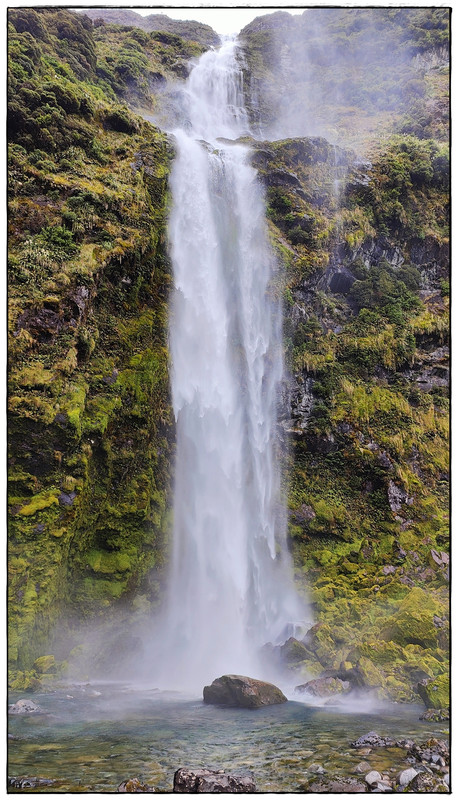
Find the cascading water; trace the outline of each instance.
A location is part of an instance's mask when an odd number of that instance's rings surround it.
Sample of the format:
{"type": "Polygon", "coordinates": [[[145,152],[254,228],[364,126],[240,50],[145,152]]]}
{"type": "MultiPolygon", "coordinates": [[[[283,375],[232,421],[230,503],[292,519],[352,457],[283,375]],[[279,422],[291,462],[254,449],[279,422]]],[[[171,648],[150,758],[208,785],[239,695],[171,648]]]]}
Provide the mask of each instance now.
{"type": "Polygon", "coordinates": [[[243,102],[242,75],[236,56],[236,41],[226,41],[219,50],[206,52],[192,71],[186,89],[188,120],[183,130],[175,131],[177,154],[170,181],[173,199],[169,231],[175,286],[171,310],[170,335],[172,390],[177,436],[172,567],[163,626],[162,683],[177,687],[199,687],[224,673],[235,672],[263,676],[257,653],[262,644],[291,636],[291,626],[304,618],[304,609],[292,586],[291,567],[285,539],[286,514],[280,498],[280,478],[276,455],[277,404],[283,373],[281,337],[281,305],[274,281],[276,265],[268,243],[263,195],[246,146],[227,142],[250,132],[243,102]]]}

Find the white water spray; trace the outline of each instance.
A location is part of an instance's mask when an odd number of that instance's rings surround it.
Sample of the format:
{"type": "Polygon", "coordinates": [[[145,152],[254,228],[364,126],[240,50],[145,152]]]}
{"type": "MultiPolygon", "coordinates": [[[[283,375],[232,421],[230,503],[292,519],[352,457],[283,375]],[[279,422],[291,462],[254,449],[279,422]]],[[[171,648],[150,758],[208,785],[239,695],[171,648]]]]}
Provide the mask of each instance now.
{"type": "Polygon", "coordinates": [[[286,516],[280,497],[280,479],[276,453],[277,402],[283,374],[281,335],[281,303],[273,281],[276,265],[267,238],[264,197],[246,146],[219,141],[219,137],[233,140],[249,132],[243,101],[242,74],[236,58],[236,41],[229,40],[218,50],[205,53],[192,71],[187,86],[189,124],[186,130],[175,131],[178,152],[170,179],[173,199],[169,231],[175,283],[170,324],[172,395],[177,428],[177,439],[172,566],[162,636],[163,647],[161,683],[178,688],[199,687],[224,673],[238,672],[262,677],[263,667],[258,658],[259,648],[268,641],[285,641],[305,612],[294,590],[285,534],[286,516]]]}

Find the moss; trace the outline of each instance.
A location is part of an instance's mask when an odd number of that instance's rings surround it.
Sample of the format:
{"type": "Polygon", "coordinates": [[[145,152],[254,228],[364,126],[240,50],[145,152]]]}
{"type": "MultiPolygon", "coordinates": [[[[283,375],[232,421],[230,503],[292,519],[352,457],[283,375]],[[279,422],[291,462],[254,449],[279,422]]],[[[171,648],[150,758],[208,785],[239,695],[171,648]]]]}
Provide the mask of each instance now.
{"type": "Polygon", "coordinates": [[[443,673],[433,680],[419,686],[418,690],[427,708],[440,709],[445,709],[449,707],[450,703],[450,682],[448,673],[443,673]]]}
{"type": "Polygon", "coordinates": [[[47,655],[39,657],[34,663],[33,668],[37,673],[41,674],[52,673],[56,671],[57,667],[55,657],[52,655],[47,655]]]}
{"type": "Polygon", "coordinates": [[[42,510],[54,505],[58,505],[58,493],[57,489],[52,491],[47,491],[36,496],[28,503],[21,508],[18,512],[22,517],[28,517],[33,515],[42,510]]]}
{"type": "Polygon", "coordinates": [[[108,574],[118,572],[125,572],[129,570],[131,566],[129,554],[127,553],[116,553],[92,550],[87,553],[86,558],[91,569],[97,573],[108,574]]]}

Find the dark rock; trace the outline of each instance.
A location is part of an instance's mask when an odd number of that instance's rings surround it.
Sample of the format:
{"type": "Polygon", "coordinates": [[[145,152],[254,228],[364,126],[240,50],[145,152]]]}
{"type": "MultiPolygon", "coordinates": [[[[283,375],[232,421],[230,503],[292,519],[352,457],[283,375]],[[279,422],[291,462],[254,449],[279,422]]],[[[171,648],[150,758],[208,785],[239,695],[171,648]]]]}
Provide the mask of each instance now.
{"type": "Polygon", "coordinates": [[[253,708],[287,702],[287,697],[273,684],[239,675],[224,675],[217,679],[209,686],[204,686],[203,697],[205,703],[232,707],[253,708]]]}
{"type": "Polygon", "coordinates": [[[355,280],[354,276],[345,268],[343,267],[333,274],[330,279],[329,284],[330,291],[335,294],[341,294],[345,295],[348,294],[355,280]]]}
{"type": "Polygon", "coordinates": [[[128,779],[124,781],[118,786],[117,791],[119,793],[152,793],[157,792],[155,788],[147,784],[143,784],[138,778],[134,777],[135,778],[128,779]]]}
{"type": "Polygon", "coordinates": [[[45,778],[33,777],[8,777],[8,785],[14,788],[21,789],[32,789],[40,787],[49,786],[55,782],[53,780],[45,778]]]}
{"type": "Polygon", "coordinates": [[[279,652],[282,660],[288,663],[295,663],[303,661],[310,655],[304,644],[293,637],[291,637],[280,647],[279,652]]]}
{"type": "Polygon", "coordinates": [[[403,504],[412,505],[413,501],[413,498],[409,497],[407,493],[403,489],[399,487],[391,480],[388,487],[388,499],[390,507],[393,512],[397,512],[401,510],[403,504]]]}
{"type": "Polygon", "coordinates": [[[173,791],[175,793],[256,793],[256,786],[252,778],[248,776],[237,776],[225,774],[221,770],[220,772],[203,769],[193,770],[182,768],[175,772],[173,791]]]}
{"type": "Polygon", "coordinates": [[[27,699],[19,699],[16,703],[9,706],[8,711],[9,714],[18,714],[41,713],[42,709],[32,701],[27,699]]]}
{"type": "Polygon", "coordinates": [[[306,693],[320,697],[328,697],[337,694],[341,694],[350,691],[350,683],[335,677],[321,677],[316,679],[311,680],[304,684],[295,687],[295,691],[302,693],[306,693]]]}
{"type": "Polygon", "coordinates": [[[356,748],[367,747],[391,747],[396,746],[396,741],[389,737],[381,737],[374,731],[369,732],[369,733],[362,736],[358,739],[350,744],[351,746],[356,748]]]}
{"type": "Polygon", "coordinates": [[[76,497],[76,492],[71,492],[67,493],[61,492],[59,496],[58,495],[58,500],[59,504],[66,507],[71,506],[72,506],[74,501],[76,497]]]}

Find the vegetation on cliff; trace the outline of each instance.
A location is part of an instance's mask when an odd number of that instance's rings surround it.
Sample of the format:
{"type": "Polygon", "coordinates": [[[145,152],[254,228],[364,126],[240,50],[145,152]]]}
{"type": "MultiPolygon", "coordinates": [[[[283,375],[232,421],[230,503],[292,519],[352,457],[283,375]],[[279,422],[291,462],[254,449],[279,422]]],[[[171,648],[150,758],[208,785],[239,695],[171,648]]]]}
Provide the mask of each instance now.
{"type": "MultiPolygon", "coordinates": [[[[356,669],[363,682],[398,700],[446,697],[448,642],[448,181],[446,48],[449,16],[441,9],[319,10],[315,28],[308,9],[299,25],[284,13],[257,20],[243,32],[245,75],[255,130],[267,130],[285,97],[302,138],[251,142],[254,162],[266,187],[267,210],[272,242],[284,267],[285,342],[291,379],[291,407],[282,423],[293,440],[287,469],[291,541],[298,585],[310,585],[317,623],[299,649],[292,642],[286,655],[297,673],[356,669]],[[296,111],[320,71],[319,128],[342,147],[308,133],[296,111]],[[397,54],[385,75],[386,46],[382,43],[366,73],[359,62],[362,47],[376,34],[381,12],[397,54]],[[324,29],[342,69],[330,73],[320,41],[324,29]],[[307,29],[307,63],[295,56],[307,29]],[[347,147],[362,142],[365,161],[347,147]],[[290,55],[284,53],[283,29],[290,37],[290,55]],[[284,91],[287,64],[294,67],[284,91]]],[[[10,655],[14,687],[33,690],[60,669],[47,647],[57,621],[66,619],[70,636],[78,619],[105,619],[113,607],[142,612],[158,602],[160,568],[167,558],[173,430],[168,386],[167,303],[170,275],[166,251],[167,178],[173,150],[167,137],[132,110],[156,111],[161,88],[186,76],[188,64],[209,42],[195,30],[150,31],[109,22],[93,23],[84,15],[48,8],[9,11],[9,405],[10,655]]]]}
{"type": "Polygon", "coordinates": [[[166,75],[176,62],[195,53],[197,48],[173,36],[167,43],[141,31],[94,30],[89,19],[60,9],[10,11],[9,138],[9,353],[10,359],[9,428],[10,546],[9,555],[10,665],[25,671],[42,655],[57,619],[99,616],[119,597],[128,597],[135,607],[155,602],[158,589],[151,576],[163,557],[168,526],[171,449],[173,442],[168,383],[167,304],[170,275],[166,251],[167,178],[172,150],[165,136],[129,110],[124,101],[141,95],[159,64],[166,75]]]}

